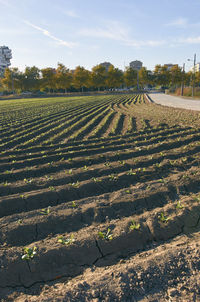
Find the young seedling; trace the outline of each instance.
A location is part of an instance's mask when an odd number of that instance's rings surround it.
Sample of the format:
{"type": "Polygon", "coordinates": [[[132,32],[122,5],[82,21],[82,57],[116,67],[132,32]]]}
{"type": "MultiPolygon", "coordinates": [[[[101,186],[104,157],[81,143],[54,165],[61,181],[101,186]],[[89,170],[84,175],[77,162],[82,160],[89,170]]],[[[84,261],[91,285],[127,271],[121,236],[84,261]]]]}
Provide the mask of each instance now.
{"type": "Polygon", "coordinates": [[[80,185],[79,181],[76,182],[72,183],[69,184],[73,187],[78,188],[80,185]]]}
{"type": "Polygon", "coordinates": [[[76,205],[75,201],[72,201],[72,207],[75,208],[77,207],[77,203],[76,205]]]}
{"type": "Polygon", "coordinates": [[[200,202],[200,195],[198,196],[194,196],[194,200],[200,202]]]}
{"type": "Polygon", "coordinates": [[[170,218],[166,216],[165,216],[163,212],[162,211],[158,217],[161,222],[166,223],[167,223],[170,218]]]}
{"type": "Polygon", "coordinates": [[[141,229],[140,228],[140,223],[136,223],[133,219],[131,222],[131,224],[129,228],[130,231],[137,230],[141,229]]]}
{"type": "Polygon", "coordinates": [[[32,178],[28,179],[27,180],[25,177],[24,182],[28,184],[28,183],[32,183],[33,181],[33,179],[32,178]]]}
{"type": "Polygon", "coordinates": [[[99,238],[103,239],[107,241],[109,241],[113,239],[113,237],[111,233],[111,229],[109,227],[107,231],[108,232],[100,232],[102,231],[98,232],[98,234],[99,238]]]}
{"type": "Polygon", "coordinates": [[[136,175],[136,172],[133,172],[133,169],[130,169],[127,174],[130,175],[136,175]]]}
{"type": "Polygon", "coordinates": [[[59,236],[58,238],[58,242],[64,245],[70,245],[75,241],[74,236],[75,235],[71,234],[70,238],[64,238],[63,236],[59,236]]]}
{"type": "Polygon", "coordinates": [[[110,174],[109,176],[109,180],[112,181],[116,181],[118,178],[118,176],[113,175],[115,174],[110,174]]]}
{"type": "Polygon", "coordinates": [[[40,214],[44,215],[48,215],[50,212],[51,205],[50,207],[49,205],[49,207],[45,209],[41,209],[40,214]]]}
{"type": "Polygon", "coordinates": [[[49,186],[49,190],[51,191],[55,191],[56,190],[53,186],[49,186]]]}
{"type": "Polygon", "coordinates": [[[102,180],[94,177],[92,178],[94,182],[101,182],[102,180]]]}
{"type": "Polygon", "coordinates": [[[24,248],[24,254],[22,256],[22,260],[31,260],[36,254],[37,247],[35,246],[32,248],[24,248]]]}
{"type": "Polygon", "coordinates": [[[182,209],[183,207],[183,205],[182,205],[180,200],[179,200],[176,206],[177,209],[182,209]]]}

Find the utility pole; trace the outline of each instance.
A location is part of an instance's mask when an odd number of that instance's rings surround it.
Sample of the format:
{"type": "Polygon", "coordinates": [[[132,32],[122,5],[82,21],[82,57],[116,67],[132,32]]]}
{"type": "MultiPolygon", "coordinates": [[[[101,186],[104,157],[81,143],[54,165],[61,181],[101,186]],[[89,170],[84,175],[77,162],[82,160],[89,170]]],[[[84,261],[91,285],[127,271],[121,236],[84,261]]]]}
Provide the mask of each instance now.
{"type": "Polygon", "coordinates": [[[183,63],[182,74],[182,78],[181,91],[181,96],[183,96],[184,88],[184,81],[185,67],[185,63],[183,63]]]}
{"type": "Polygon", "coordinates": [[[193,75],[193,80],[192,93],[192,97],[194,97],[195,89],[195,73],[196,59],[196,54],[194,54],[194,60],[193,75]]]}

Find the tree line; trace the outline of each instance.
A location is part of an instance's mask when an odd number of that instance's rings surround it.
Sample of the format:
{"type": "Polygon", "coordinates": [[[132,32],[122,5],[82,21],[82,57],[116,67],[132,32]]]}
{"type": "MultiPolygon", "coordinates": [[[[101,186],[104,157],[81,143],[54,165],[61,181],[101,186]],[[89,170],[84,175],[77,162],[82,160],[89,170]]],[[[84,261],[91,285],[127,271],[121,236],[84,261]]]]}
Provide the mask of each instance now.
{"type": "Polygon", "coordinates": [[[24,91],[37,92],[35,91],[56,92],[88,91],[123,88],[129,88],[142,89],[145,87],[153,87],[160,86],[166,88],[172,87],[176,88],[182,85],[187,86],[195,84],[199,86],[200,80],[200,74],[198,71],[195,75],[191,72],[184,72],[178,65],[174,65],[169,69],[167,65],[156,65],[153,72],[142,67],[138,72],[130,67],[128,67],[123,71],[111,65],[107,69],[100,64],[93,67],[91,71],[88,70],[83,67],[78,66],[73,70],[68,69],[64,64],[58,63],[57,68],[46,68],[40,69],[35,66],[25,68],[24,73],[17,68],[6,68],[3,78],[0,78],[0,87],[1,91],[7,91],[9,92],[14,91],[19,93],[24,91]]]}

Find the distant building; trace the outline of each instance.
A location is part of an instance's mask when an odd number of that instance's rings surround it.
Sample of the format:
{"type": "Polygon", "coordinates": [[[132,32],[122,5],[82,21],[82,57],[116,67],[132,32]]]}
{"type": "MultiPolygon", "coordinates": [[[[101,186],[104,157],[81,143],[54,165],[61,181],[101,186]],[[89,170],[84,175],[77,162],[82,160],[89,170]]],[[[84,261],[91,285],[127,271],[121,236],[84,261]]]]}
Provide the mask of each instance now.
{"type": "Polygon", "coordinates": [[[1,46],[0,49],[0,76],[3,76],[4,74],[5,69],[11,65],[10,61],[12,57],[12,53],[10,49],[6,46],[1,46]]]}
{"type": "Polygon", "coordinates": [[[169,63],[171,64],[164,64],[164,66],[166,66],[168,71],[169,71],[173,68],[171,67],[178,66],[178,64],[173,64],[169,63]]]}
{"type": "Polygon", "coordinates": [[[107,71],[107,73],[109,68],[112,64],[108,62],[106,62],[98,64],[104,67],[105,67],[106,71],[107,71]]]}
{"type": "Polygon", "coordinates": [[[194,68],[193,66],[190,70],[190,71],[194,72],[195,69],[195,72],[200,72],[200,63],[197,63],[194,68]]]}
{"type": "Polygon", "coordinates": [[[135,70],[140,70],[142,67],[143,63],[140,61],[137,60],[130,62],[129,66],[131,66],[129,67],[135,70]]]}

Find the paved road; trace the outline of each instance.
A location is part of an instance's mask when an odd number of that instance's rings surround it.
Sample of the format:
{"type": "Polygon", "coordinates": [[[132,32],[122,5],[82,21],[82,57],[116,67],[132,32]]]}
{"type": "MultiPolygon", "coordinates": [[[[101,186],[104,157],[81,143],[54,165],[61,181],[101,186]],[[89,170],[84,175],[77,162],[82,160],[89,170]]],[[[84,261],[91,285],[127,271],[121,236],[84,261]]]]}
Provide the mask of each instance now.
{"type": "Polygon", "coordinates": [[[200,111],[200,100],[185,99],[180,97],[172,96],[161,93],[153,94],[149,94],[150,97],[155,103],[160,104],[166,106],[174,107],[200,111]]]}

